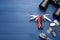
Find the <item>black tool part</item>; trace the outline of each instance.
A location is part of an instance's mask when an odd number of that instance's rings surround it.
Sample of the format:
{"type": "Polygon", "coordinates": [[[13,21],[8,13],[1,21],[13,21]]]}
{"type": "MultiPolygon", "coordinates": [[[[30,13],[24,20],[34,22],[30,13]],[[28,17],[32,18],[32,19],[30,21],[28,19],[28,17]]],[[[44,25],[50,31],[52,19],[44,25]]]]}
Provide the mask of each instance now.
{"type": "Polygon", "coordinates": [[[40,7],[41,9],[46,10],[49,4],[49,0],[45,0],[39,5],[39,9],[40,7]]]}
{"type": "Polygon", "coordinates": [[[58,7],[59,5],[60,7],[60,0],[51,0],[51,3],[58,7]]]}
{"type": "Polygon", "coordinates": [[[56,19],[60,19],[60,8],[58,8],[54,13],[53,15],[56,19]]]}
{"type": "Polygon", "coordinates": [[[49,4],[52,4],[58,7],[60,7],[60,0],[43,0],[42,3],[39,4],[39,8],[44,9],[42,10],[46,10],[49,4]]]}

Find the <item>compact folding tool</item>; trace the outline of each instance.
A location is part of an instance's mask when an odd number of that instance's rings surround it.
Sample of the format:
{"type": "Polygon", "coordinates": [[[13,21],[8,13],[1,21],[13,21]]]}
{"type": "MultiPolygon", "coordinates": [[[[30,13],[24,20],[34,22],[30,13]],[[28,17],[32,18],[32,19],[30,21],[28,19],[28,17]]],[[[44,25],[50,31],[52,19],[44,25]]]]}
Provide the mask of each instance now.
{"type": "Polygon", "coordinates": [[[29,15],[31,16],[30,20],[34,20],[37,21],[38,25],[38,29],[42,28],[42,17],[38,15],[29,15]]]}
{"type": "Polygon", "coordinates": [[[47,20],[51,22],[53,21],[46,16],[49,16],[49,14],[44,14],[43,16],[35,15],[30,15],[31,19],[30,17],[31,22],[33,20],[37,21],[38,25],[38,29],[42,28],[42,22],[43,20],[47,20]]]}

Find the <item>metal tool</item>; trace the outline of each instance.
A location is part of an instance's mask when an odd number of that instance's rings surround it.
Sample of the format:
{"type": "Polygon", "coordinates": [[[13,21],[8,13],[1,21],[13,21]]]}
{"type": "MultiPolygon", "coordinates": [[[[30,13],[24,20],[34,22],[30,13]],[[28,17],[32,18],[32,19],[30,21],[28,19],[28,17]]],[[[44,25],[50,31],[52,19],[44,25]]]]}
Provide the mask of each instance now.
{"type": "Polygon", "coordinates": [[[36,20],[37,16],[38,15],[30,15],[30,20],[33,21],[31,20],[36,20]]]}
{"type": "Polygon", "coordinates": [[[47,21],[52,22],[52,20],[47,17],[51,15],[49,14],[44,14],[43,17],[44,20],[49,20],[47,21]]]}
{"type": "Polygon", "coordinates": [[[55,22],[58,27],[59,23],[58,20],[54,20],[54,24],[55,22]]]}
{"type": "Polygon", "coordinates": [[[30,15],[31,19],[30,17],[30,20],[34,20],[37,21],[38,25],[38,29],[42,28],[42,20],[41,16],[37,15],[30,15]]]}
{"type": "Polygon", "coordinates": [[[53,21],[47,17],[51,15],[49,14],[44,14],[43,16],[35,15],[30,15],[30,20],[32,21],[33,20],[37,21],[38,25],[38,29],[42,28],[42,20],[47,20],[51,22],[53,21]]]}
{"type": "Polygon", "coordinates": [[[53,29],[50,27],[49,27],[47,31],[47,33],[51,33],[53,29]]]}
{"type": "Polygon", "coordinates": [[[52,37],[56,37],[56,33],[50,26],[47,31],[47,33],[50,33],[54,36],[52,37]]]}
{"type": "Polygon", "coordinates": [[[53,31],[50,33],[54,36],[52,37],[56,37],[56,33],[57,32],[53,31]]]}
{"type": "Polygon", "coordinates": [[[53,22],[49,24],[51,25],[49,26],[53,27],[57,26],[57,24],[53,22]]]}
{"type": "Polygon", "coordinates": [[[54,20],[51,24],[50,22],[50,26],[53,27],[60,25],[58,24],[60,23],[56,20],[54,20]]]}
{"type": "Polygon", "coordinates": [[[38,36],[44,40],[52,40],[52,39],[48,37],[45,33],[41,32],[43,33],[38,34],[40,35],[38,36]]]}

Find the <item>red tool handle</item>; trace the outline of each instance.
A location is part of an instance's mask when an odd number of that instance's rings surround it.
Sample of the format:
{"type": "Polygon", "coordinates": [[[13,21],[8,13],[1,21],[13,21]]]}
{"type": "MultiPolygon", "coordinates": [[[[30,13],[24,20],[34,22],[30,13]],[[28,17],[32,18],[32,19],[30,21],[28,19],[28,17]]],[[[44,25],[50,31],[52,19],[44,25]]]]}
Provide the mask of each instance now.
{"type": "Polygon", "coordinates": [[[42,28],[42,18],[39,16],[37,16],[37,17],[38,29],[42,28]]]}

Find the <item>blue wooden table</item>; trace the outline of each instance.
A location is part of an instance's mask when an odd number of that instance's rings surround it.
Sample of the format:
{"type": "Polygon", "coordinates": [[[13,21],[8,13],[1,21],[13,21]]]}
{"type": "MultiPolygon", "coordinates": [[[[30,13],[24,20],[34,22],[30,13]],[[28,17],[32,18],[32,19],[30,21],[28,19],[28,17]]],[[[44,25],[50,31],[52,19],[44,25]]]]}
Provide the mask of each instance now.
{"type": "Polygon", "coordinates": [[[57,33],[57,35],[55,39],[51,34],[49,34],[45,31],[48,29],[49,25],[50,22],[46,21],[47,22],[43,22],[43,29],[42,30],[38,30],[37,25],[38,24],[34,22],[30,22],[29,19],[29,15],[33,14],[37,15],[36,14],[42,15],[48,13],[46,14],[51,14],[51,16],[50,16],[53,21],[54,19],[52,15],[56,9],[57,8],[50,4],[51,5],[49,5],[47,10],[45,11],[44,11],[40,9],[39,8],[39,4],[44,0],[0,0],[0,40],[43,40],[39,38],[39,33],[43,32],[47,34],[48,36],[54,40],[60,40],[60,33],[59,32],[55,32],[57,33]]]}

